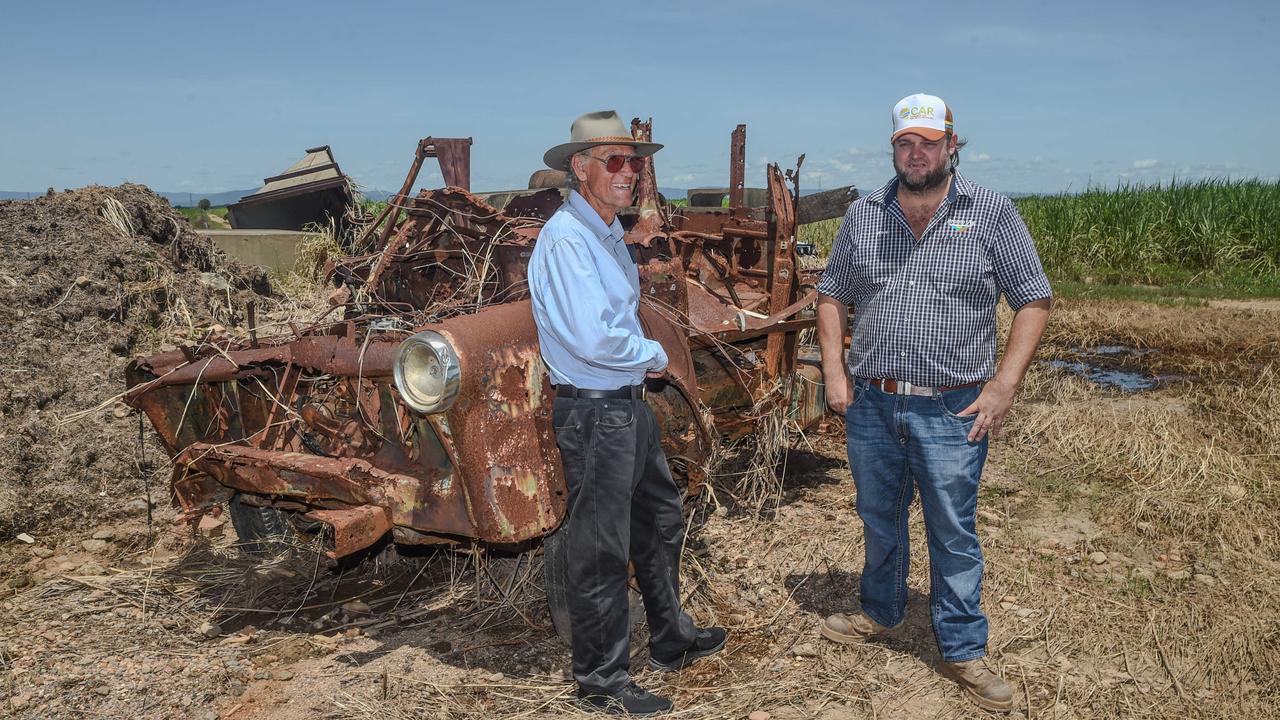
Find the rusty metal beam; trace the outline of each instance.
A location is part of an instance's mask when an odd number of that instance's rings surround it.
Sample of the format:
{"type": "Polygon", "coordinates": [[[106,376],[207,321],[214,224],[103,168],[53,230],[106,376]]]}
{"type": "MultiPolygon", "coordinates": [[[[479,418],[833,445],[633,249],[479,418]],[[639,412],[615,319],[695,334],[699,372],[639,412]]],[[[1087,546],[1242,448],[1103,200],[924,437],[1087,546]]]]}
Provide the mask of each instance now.
{"type": "Polygon", "coordinates": [[[736,215],[744,205],[745,169],[745,148],[746,124],[738,124],[731,136],[730,164],[729,173],[730,182],[729,189],[729,203],[732,214],[736,215]]]}
{"type": "MultiPolygon", "coordinates": [[[[625,239],[627,243],[648,247],[652,244],[655,238],[664,237],[669,231],[667,219],[659,206],[657,186],[653,157],[644,158],[645,166],[637,180],[637,189],[639,216],[634,225],[626,232],[625,239]]],[[[631,134],[637,141],[648,142],[652,141],[652,120],[641,122],[638,117],[631,120],[631,134]]]]}
{"type": "Polygon", "coordinates": [[[325,553],[335,560],[371,546],[387,533],[393,526],[390,514],[386,508],[373,505],[363,505],[349,509],[327,510],[314,510],[304,514],[305,518],[323,522],[330,525],[334,531],[334,549],[325,553]]]}
{"type": "MultiPolygon", "coordinates": [[[[770,315],[780,314],[789,305],[794,302],[797,288],[794,247],[795,225],[794,197],[787,189],[781,172],[776,164],[769,164],[768,171],[771,217],[771,231],[770,296],[769,307],[770,315]]],[[[795,336],[781,331],[769,332],[766,348],[765,374],[766,384],[792,369],[794,365],[795,336]]]]}
{"type": "Polygon", "coordinates": [[[132,386],[126,394],[125,401],[130,403],[141,394],[158,387],[188,385],[200,382],[223,382],[265,367],[282,367],[290,364],[339,376],[390,377],[399,341],[399,337],[373,336],[367,343],[352,337],[332,335],[307,335],[287,344],[245,349],[224,350],[188,363],[181,351],[172,351],[134,361],[133,368],[157,376],[152,380],[132,386]]]}
{"type": "Polygon", "coordinates": [[[425,156],[437,158],[445,185],[469,191],[470,151],[473,138],[438,138],[428,137],[422,141],[425,156]]]}

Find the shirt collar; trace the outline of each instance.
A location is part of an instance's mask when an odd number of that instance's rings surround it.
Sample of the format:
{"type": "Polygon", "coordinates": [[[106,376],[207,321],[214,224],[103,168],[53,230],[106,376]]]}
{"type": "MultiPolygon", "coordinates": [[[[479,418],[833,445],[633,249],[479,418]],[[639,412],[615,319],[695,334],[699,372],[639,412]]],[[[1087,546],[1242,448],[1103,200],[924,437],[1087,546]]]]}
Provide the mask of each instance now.
{"type": "Polygon", "coordinates": [[[606,225],[600,215],[586,200],[582,195],[575,190],[570,190],[569,197],[566,204],[583,225],[592,231],[602,242],[608,239],[621,240],[624,233],[621,223],[616,216],[612,224],[606,225]]]}
{"type": "MultiPolygon", "coordinates": [[[[896,204],[899,179],[895,177],[867,196],[867,202],[882,205],[896,204]]],[[[947,197],[948,204],[953,204],[960,196],[969,199],[974,195],[974,184],[957,171],[953,171],[953,179],[947,197]]]]}

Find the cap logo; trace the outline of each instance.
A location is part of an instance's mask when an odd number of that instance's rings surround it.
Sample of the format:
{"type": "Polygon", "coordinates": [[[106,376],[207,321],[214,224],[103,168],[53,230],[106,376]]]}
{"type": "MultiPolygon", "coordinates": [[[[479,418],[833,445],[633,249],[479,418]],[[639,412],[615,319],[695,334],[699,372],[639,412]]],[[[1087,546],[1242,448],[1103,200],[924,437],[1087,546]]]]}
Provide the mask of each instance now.
{"type": "Polygon", "coordinates": [[[931,106],[913,106],[902,108],[899,114],[902,120],[934,119],[934,108],[931,106]]]}

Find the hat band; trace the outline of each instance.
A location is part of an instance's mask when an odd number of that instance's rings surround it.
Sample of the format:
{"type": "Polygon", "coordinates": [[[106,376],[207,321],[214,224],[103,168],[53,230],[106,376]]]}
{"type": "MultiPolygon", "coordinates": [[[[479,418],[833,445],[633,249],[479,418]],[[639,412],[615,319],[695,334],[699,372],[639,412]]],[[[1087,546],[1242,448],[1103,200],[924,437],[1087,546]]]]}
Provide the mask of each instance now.
{"type": "Polygon", "coordinates": [[[628,136],[601,136],[599,137],[589,138],[581,142],[616,142],[631,143],[638,142],[635,138],[628,136]]]}

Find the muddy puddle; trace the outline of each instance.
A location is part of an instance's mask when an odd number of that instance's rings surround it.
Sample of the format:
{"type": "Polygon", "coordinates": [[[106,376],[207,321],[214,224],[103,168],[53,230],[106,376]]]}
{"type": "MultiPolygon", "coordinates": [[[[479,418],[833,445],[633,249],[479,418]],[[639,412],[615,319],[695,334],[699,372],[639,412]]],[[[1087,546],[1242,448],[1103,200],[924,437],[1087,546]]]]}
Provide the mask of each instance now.
{"type": "Polygon", "coordinates": [[[1099,345],[1090,347],[1072,347],[1064,357],[1043,362],[1049,367],[1074,374],[1104,388],[1125,392],[1139,392],[1151,390],[1161,385],[1183,379],[1183,375],[1155,374],[1143,368],[1144,360],[1159,353],[1157,349],[1139,348],[1122,345],[1099,345]]]}

